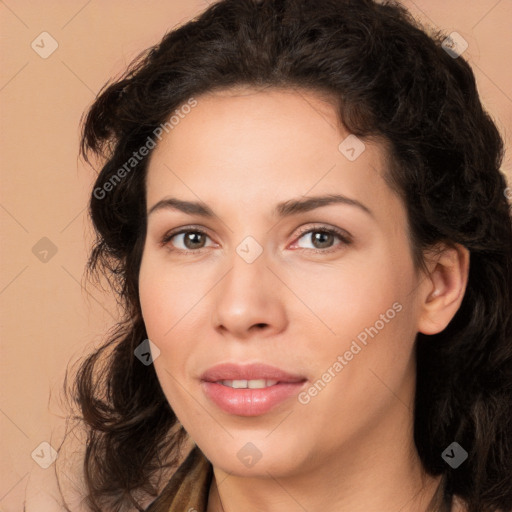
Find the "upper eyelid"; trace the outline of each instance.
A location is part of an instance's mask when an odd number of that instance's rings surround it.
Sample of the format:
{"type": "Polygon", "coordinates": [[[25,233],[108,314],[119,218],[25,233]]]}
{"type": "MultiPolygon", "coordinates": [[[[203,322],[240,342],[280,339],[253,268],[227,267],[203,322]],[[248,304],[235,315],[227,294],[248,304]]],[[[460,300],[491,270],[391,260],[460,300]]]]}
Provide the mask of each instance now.
{"type": "MultiPolygon", "coordinates": [[[[298,235],[294,239],[293,245],[295,244],[305,235],[315,231],[320,232],[327,232],[333,234],[345,245],[352,243],[353,239],[352,235],[344,229],[325,226],[319,225],[321,226],[316,226],[310,227],[300,231],[298,235]]],[[[323,252],[328,252],[334,249],[330,247],[326,249],[320,249],[300,248],[306,250],[318,251],[323,252]]]]}
{"type": "Polygon", "coordinates": [[[340,236],[344,236],[347,238],[352,238],[351,234],[344,229],[322,224],[321,224],[310,227],[304,227],[304,229],[299,228],[299,238],[303,235],[312,231],[321,231],[332,232],[340,236]]]}

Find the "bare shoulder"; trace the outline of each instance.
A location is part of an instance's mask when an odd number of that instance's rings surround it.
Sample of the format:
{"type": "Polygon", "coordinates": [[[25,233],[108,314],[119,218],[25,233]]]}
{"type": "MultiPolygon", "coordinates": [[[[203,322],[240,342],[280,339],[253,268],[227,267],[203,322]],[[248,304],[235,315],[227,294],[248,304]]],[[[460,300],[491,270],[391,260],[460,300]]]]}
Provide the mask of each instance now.
{"type": "MultiPolygon", "coordinates": [[[[468,507],[466,503],[458,497],[454,497],[452,503],[452,507],[450,512],[468,512],[468,507]]],[[[500,509],[497,509],[493,512],[504,512],[500,509]]]]}
{"type": "MultiPolygon", "coordinates": [[[[58,450],[58,456],[55,462],[46,470],[35,466],[30,474],[25,494],[25,500],[23,512],[91,512],[91,508],[87,504],[86,498],[88,493],[85,481],[83,467],[87,437],[85,432],[81,427],[71,430],[58,450]]],[[[164,487],[186,457],[193,446],[192,440],[186,440],[178,464],[161,475],[160,491],[164,487]]],[[[137,497],[140,506],[147,507],[153,501],[154,497],[143,495],[137,497]]],[[[133,508],[133,512],[138,509],[133,508]]]]}
{"type": "Polygon", "coordinates": [[[29,476],[26,491],[24,512],[59,512],[63,511],[84,512],[90,512],[89,508],[85,506],[85,489],[82,466],[85,448],[85,439],[77,430],[68,435],[57,450],[58,454],[56,461],[46,470],[35,465],[29,476]]]}
{"type": "MultiPolygon", "coordinates": [[[[468,512],[469,509],[467,504],[464,500],[457,496],[454,496],[452,502],[452,507],[451,512],[468,512]]],[[[497,511],[495,512],[499,512],[501,511],[497,511]]]]}
{"type": "Polygon", "coordinates": [[[467,506],[466,505],[460,498],[454,497],[452,505],[451,512],[468,512],[467,506]]]}

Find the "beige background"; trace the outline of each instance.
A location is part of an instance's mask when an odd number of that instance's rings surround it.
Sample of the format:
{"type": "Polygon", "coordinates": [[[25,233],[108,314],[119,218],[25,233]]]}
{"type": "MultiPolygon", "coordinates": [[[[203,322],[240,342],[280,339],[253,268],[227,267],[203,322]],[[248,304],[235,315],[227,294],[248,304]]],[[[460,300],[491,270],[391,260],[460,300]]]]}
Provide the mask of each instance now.
{"type": "MultiPolygon", "coordinates": [[[[0,64],[0,96],[1,114],[0,153],[2,176],[0,215],[2,244],[0,286],[1,321],[0,474],[0,512],[20,511],[27,484],[32,477],[53,470],[40,468],[31,456],[47,449],[38,445],[45,441],[58,448],[62,435],[61,387],[66,366],[102,340],[106,328],[114,323],[115,310],[111,299],[89,285],[84,289],[83,275],[90,235],[85,208],[94,172],[77,159],[80,116],[107,79],[121,72],[129,61],[146,47],[157,42],[166,32],[207,7],[206,0],[168,0],[137,2],[133,0],[50,1],[37,3],[26,0],[0,0],[0,33],[2,49],[0,64]],[[32,42],[39,53],[50,50],[51,40],[41,32],[48,32],[58,44],[56,51],[44,60],[31,46],[32,42]]],[[[423,22],[448,32],[458,31],[470,44],[464,55],[473,66],[483,101],[497,123],[509,148],[503,168],[512,183],[511,129],[512,125],[512,40],[510,28],[512,5],[510,0],[417,0],[404,2],[423,22]]]]}

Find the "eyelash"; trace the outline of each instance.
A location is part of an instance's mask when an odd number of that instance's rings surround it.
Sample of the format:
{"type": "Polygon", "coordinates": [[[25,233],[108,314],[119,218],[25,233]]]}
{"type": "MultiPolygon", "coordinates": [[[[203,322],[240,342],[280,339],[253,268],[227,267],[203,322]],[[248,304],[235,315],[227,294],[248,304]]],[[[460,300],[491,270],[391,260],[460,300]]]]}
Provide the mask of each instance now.
{"type": "MultiPolygon", "coordinates": [[[[310,227],[300,231],[294,243],[301,239],[305,234],[317,232],[334,235],[343,243],[336,246],[325,249],[300,248],[298,250],[316,253],[330,253],[339,250],[339,245],[343,245],[347,246],[351,244],[352,240],[350,236],[347,232],[332,227],[320,226],[316,226],[312,228],[310,227]]],[[[175,236],[186,233],[198,233],[209,237],[208,233],[202,229],[192,226],[187,226],[178,231],[165,234],[160,243],[161,246],[167,246],[169,251],[184,254],[201,254],[206,247],[198,249],[190,249],[186,250],[174,248],[170,248],[168,245],[175,236]]]]}

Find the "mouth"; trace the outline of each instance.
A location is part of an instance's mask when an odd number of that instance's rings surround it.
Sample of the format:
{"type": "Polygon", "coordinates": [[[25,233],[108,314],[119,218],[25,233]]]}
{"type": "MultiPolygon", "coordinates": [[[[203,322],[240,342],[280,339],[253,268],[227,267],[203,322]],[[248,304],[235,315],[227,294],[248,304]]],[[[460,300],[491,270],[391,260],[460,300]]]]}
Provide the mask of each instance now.
{"type": "Polygon", "coordinates": [[[206,397],[216,406],[228,414],[243,416],[258,416],[269,412],[277,406],[286,402],[298,394],[307,381],[305,377],[288,372],[273,366],[262,364],[239,365],[230,363],[215,366],[204,372],[201,378],[201,386],[206,397]]]}
{"type": "Polygon", "coordinates": [[[230,383],[239,383],[244,384],[239,387],[247,387],[246,383],[252,383],[260,387],[266,387],[261,385],[262,381],[269,382],[281,382],[292,383],[307,380],[304,376],[298,374],[294,374],[274,366],[261,363],[254,363],[245,365],[232,363],[225,363],[216,365],[210,368],[201,375],[200,379],[208,382],[225,383],[232,387],[230,383]]]}
{"type": "Polygon", "coordinates": [[[275,380],[259,379],[253,379],[251,380],[227,380],[217,381],[216,383],[232,388],[237,389],[262,389],[270,387],[279,383],[275,380]]]}

